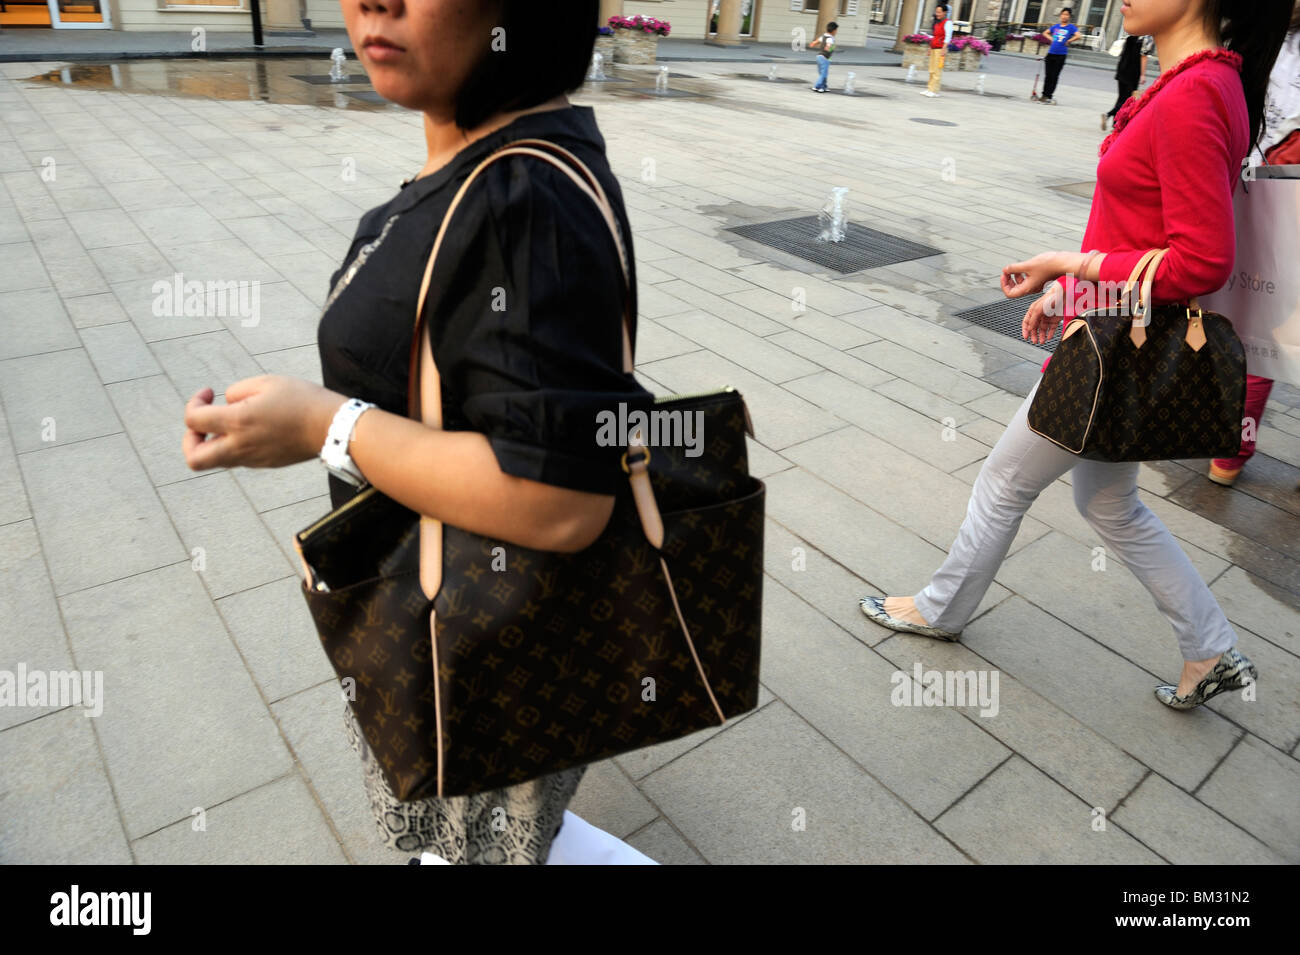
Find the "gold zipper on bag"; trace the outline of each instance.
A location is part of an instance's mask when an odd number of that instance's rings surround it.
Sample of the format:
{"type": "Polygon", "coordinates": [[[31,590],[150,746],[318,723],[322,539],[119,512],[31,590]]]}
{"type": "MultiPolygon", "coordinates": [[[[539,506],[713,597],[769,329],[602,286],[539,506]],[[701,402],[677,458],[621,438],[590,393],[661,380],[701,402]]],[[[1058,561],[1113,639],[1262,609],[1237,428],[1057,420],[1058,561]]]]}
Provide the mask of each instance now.
{"type": "Polygon", "coordinates": [[[369,500],[375,494],[379,493],[373,485],[360,492],[351,499],[325,515],[307,528],[296,535],[300,540],[306,540],[328,523],[359,505],[365,500],[369,500]]]}

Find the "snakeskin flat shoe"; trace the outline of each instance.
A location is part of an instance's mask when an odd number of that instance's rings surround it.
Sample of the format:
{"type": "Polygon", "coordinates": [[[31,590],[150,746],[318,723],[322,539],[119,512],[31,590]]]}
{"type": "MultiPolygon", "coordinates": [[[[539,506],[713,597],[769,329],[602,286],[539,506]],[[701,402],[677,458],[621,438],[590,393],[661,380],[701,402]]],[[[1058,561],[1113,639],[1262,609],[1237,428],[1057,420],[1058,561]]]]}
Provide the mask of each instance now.
{"type": "Polygon", "coordinates": [[[1252,662],[1234,647],[1224,653],[1211,671],[1185,696],[1177,696],[1177,685],[1163,684],[1157,685],[1154,692],[1159,701],[1172,708],[1180,710],[1188,710],[1200,705],[1222,692],[1244,688],[1248,681],[1257,680],[1258,670],[1252,662]]]}
{"type": "Polygon", "coordinates": [[[895,631],[920,635],[953,642],[958,640],[960,633],[947,631],[934,627],[911,623],[891,616],[884,608],[885,597],[868,596],[860,599],[860,606],[864,614],[875,623],[895,631]]]}

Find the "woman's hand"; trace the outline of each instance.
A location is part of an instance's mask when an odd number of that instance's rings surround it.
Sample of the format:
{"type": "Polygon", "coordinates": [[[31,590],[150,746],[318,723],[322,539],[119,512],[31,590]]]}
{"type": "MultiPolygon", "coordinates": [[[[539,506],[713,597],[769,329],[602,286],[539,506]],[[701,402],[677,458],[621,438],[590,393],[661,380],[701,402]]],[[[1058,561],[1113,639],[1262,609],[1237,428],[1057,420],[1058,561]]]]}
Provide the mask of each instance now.
{"type": "Polygon", "coordinates": [[[188,467],[197,471],[223,467],[281,467],[314,458],[324,443],[331,419],[346,397],[304,380],[280,375],[264,375],[239,381],[227,387],[225,405],[216,405],[211,387],[198,390],[185,406],[183,449],[188,467]]]}
{"type": "Polygon", "coordinates": [[[1016,298],[1043,291],[1047,284],[1068,273],[1070,269],[1065,260],[1069,257],[1069,253],[1057,252],[1044,252],[1026,261],[1012,264],[1004,267],[1001,277],[1001,287],[1007,298],[1016,298]]]}
{"type": "Polygon", "coordinates": [[[1051,340],[1062,320],[1064,299],[1063,294],[1064,290],[1059,283],[1053,283],[1048,292],[1031,304],[1022,322],[1022,337],[1036,344],[1042,345],[1051,340]]]}

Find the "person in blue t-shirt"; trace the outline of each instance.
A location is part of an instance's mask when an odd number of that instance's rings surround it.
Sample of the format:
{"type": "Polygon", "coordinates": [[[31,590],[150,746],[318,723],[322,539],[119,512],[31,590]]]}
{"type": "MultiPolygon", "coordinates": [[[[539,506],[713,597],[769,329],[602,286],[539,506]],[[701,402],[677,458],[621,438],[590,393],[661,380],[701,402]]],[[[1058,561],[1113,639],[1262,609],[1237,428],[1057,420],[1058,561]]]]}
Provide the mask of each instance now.
{"type": "Polygon", "coordinates": [[[1073,42],[1078,34],[1078,27],[1072,23],[1072,11],[1068,8],[1063,8],[1060,13],[1058,23],[1045,32],[1053,40],[1045,59],[1045,76],[1043,92],[1040,102],[1049,105],[1056,105],[1054,94],[1060,74],[1066,60],[1069,44],[1073,42]]]}

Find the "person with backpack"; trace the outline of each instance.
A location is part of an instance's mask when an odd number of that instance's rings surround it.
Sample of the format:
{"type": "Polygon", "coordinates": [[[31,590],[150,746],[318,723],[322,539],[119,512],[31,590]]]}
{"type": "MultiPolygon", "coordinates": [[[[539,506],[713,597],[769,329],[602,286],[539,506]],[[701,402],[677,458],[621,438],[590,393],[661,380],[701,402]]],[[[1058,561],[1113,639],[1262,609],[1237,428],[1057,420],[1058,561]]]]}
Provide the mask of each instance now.
{"type": "Polygon", "coordinates": [[[816,83],[811,89],[815,92],[823,93],[827,92],[827,86],[830,58],[834,52],[835,38],[838,28],[838,22],[832,21],[827,24],[826,31],[809,45],[812,49],[820,49],[817,59],[818,69],[818,78],[816,83]]]}
{"type": "Polygon", "coordinates": [[[1101,129],[1105,131],[1128,99],[1142,87],[1145,78],[1148,58],[1155,47],[1151,38],[1129,35],[1124,40],[1115,75],[1118,88],[1117,100],[1111,110],[1101,115],[1101,129]]]}

